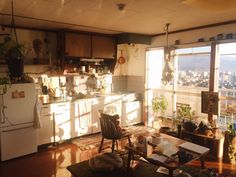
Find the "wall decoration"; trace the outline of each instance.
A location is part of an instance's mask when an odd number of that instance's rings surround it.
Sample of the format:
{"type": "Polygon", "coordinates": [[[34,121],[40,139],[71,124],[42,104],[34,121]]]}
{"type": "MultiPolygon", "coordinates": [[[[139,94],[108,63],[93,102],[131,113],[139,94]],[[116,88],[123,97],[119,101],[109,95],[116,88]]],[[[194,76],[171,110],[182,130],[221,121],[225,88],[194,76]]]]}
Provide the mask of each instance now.
{"type": "MultiPolygon", "coordinates": [[[[57,34],[53,32],[49,32],[37,30],[21,29],[17,28],[16,30],[18,37],[18,41],[24,45],[27,51],[27,55],[24,58],[24,64],[27,65],[39,64],[44,65],[52,64],[57,58],[57,34]]],[[[6,64],[4,57],[0,57],[0,64],[6,64]]],[[[5,37],[0,36],[0,48],[4,38],[5,37]]],[[[11,28],[7,28],[8,31],[11,28]]]]}
{"type": "Polygon", "coordinates": [[[12,92],[12,98],[15,99],[21,98],[25,98],[25,91],[21,91],[15,90],[17,91],[12,92]]]}
{"type": "Polygon", "coordinates": [[[202,91],[201,94],[201,112],[204,113],[216,115],[219,115],[220,109],[219,92],[214,92],[202,91]]]}

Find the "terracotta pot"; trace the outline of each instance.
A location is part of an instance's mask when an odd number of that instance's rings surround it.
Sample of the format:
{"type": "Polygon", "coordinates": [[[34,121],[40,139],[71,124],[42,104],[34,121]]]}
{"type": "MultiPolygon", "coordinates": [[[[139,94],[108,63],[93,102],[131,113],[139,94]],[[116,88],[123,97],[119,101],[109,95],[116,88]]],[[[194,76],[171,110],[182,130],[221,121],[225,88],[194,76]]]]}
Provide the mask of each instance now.
{"type": "Polygon", "coordinates": [[[160,133],[166,133],[170,131],[171,130],[170,127],[161,127],[159,130],[160,133]]]}

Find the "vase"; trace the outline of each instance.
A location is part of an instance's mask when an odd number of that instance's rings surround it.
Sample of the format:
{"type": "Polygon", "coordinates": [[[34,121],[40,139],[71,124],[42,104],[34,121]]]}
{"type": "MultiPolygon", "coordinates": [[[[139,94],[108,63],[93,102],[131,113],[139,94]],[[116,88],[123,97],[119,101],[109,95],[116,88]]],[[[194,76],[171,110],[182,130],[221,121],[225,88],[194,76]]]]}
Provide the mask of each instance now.
{"type": "Polygon", "coordinates": [[[14,58],[9,58],[7,61],[8,68],[10,77],[12,79],[20,77],[22,77],[24,73],[24,62],[23,58],[18,59],[14,58]]]}

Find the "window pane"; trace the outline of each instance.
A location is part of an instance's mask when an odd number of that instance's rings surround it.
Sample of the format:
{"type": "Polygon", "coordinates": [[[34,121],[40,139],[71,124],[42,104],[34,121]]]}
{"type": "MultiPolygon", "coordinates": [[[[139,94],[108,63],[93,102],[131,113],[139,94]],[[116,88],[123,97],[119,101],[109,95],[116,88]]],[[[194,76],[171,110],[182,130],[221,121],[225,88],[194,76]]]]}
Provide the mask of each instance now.
{"type": "MultiPolygon", "coordinates": [[[[191,107],[192,118],[194,119],[198,119],[207,118],[207,114],[202,114],[201,111],[201,91],[208,91],[209,86],[210,68],[210,46],[206,46],[208,47],[197,47],[187,49],[181,51],[181,54],[177,55],[178,64],[177,69],[178,78],[177,81],[177,105],[187,105],[191,107]],[[193,53],[188,53],[190,51],[193,53]]],[[[177,109],[177,115],[178,113],[178,107],[177,109]]]]}
{"type": "Polygon", "coordinates": [[[208,88],[209,86],[209,77],[210,59],[210,55],[204,54],[206,55],[197,55],[179,56],[178,59],[178,85],[180,86],[197,87],[201,87],[208,88]]]}
{"type": "Polygon", "coordinates": [[[192,54],[203,53],[207,53],[211,51],[211,50],[210,46],[206,46],[204,47],[196,47],[186,48],[178,49],[176,50],[178,55],[183,54],[192,54]]]}
{"type": "Polygon", "coordinates": [[[227,128],[227,125],[230,123],[236,122],[236,70],[236,43],[228,43],[226,44],[220,44],[219,47],[220,56],[219,77],[219,90],[221,95],[220,110],[220,115],[218,120],[219,126],[224,127],[222,128],[227,128]]]}

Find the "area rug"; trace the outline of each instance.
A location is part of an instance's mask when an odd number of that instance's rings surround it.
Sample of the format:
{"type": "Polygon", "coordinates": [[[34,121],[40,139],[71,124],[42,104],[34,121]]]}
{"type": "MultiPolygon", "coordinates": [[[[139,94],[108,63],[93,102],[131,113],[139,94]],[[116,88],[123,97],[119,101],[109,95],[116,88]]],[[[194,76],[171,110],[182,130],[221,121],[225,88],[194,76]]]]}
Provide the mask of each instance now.
{"type": "MultiPolygon", "coordinates": [[[[73,140],[72,139],[72,143],[78,146],[80,150],[84,151],[85,150],[94,149],[92,148],[97,148],[100,146],[101,138],[102,138],[101,133],[97,133],[99,134],[96,134],[80,137],[73,140]]],[[[128,131],[133,135],[131,138],[131,139],[134,138],[140,134],[143,134],[154,131],[154,129],[153,128],[137,125],[132,126],[126,127],[127,131],[128,131]]],[[[111,140],[107,140],[105,139],[103,144],[103,148],[107,148],[111,146],[111,140]]]]}
{"type": "MultiPolygon", "coordinates": [[[[157,172],[157,166],[147,163],[140,161],[138,163],[135,167],[127,169],[128,168],[124,167],[120,169],[111,171],[112,172],[96,172],[91,170],[89,166],[89,162],[88,161],[84,161],[79,163],[66,167],[71,173],[74,177],[107,177],[105,176],[114,177],[167,177],[168,175],[160,173],[157,172]]],[[[175,177],[212,177],[209,171],[208,171],[201,172],[201,170],[195,167],[189,166],[184,166],[181,168],[181,172],[175,177]]]]}

